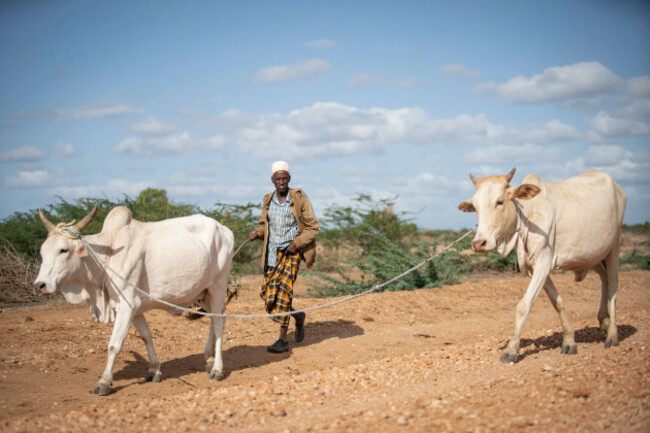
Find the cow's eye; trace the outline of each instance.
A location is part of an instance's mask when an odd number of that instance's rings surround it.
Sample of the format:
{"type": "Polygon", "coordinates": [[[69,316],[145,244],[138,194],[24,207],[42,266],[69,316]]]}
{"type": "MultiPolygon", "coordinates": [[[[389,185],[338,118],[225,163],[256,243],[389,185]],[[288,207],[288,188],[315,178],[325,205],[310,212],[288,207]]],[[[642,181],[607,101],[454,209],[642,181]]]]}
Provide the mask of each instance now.
{"type": "Polygon", "coordinates": [[[61,254],[67,253],[69,250],[70,249],[62,249],[58,252],[61,254]]]}
{"type": "Polygon", "coordinates": [[[502,206],[504,203],[504,201],[502,200],[498,200],[496,204],[498,206],[502,206]]]}

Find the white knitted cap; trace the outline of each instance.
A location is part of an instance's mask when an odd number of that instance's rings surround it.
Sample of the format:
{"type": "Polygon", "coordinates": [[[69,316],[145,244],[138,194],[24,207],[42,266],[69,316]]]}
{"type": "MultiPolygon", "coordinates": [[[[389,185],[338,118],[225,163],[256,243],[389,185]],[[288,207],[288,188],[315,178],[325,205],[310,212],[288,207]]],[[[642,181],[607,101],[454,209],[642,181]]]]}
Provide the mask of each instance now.
{"type": "Polygon", "coordinates": [[[272,164],[271,168],[272,176],[275,172],[280,171],[285,171],[288,173],[290,172],[288,163],[284,161],[277,161],[272,164]]]}

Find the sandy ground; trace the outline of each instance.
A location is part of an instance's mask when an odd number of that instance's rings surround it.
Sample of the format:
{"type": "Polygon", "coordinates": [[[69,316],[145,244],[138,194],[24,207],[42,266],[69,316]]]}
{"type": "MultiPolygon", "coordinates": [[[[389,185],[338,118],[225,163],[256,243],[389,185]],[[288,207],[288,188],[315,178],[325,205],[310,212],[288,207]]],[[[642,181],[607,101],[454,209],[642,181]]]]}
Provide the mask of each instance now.
{"type": "MultiPolygon", "coordinates": [[[[191,321],[155,310],[147,314],[164,375],[161,383],[145,382],[146,350],[132,328],[114,370],[113,393],[103,398],[90,392],[104,368],[111,325],[93,324],[86,308],[66,306],[3,310],[0,316],[0,431],[257,431],[290,432],[325,431],[469,431],[583,431],[650,432],[650,271],[621,272],[618,311],[620,346],[606,350],[596,317],[600,294],[600,280],[592,272],[583,283],[574,283],[572,274],[555,274],[554,281],[565,301],[568,316],[577,333],[578,355],[560,355],[561,331],[558,317],[543,293],[539,297],[525,326],[519,363],[507,365],[498,358],[514,327],[514,309],[528,283],[528,278],[486,278],[440,289],[373,294],[308,315],[305,341],[296,344],[290,331],[291,352],[279,355],[267,353],[266,346],[277,338],[277,326],[268,319],[228,319],[223,354],[227,377],[221,382],[210,381],[203,369],[203,345],[208,332],[208,320],[191,321]]],[[[257,296],[260,277],[245,277],[243,294],[228,306],[229,313],[260,314],[263,307],[257,296]]],[[[311,307],[328,301],[305,296],[304,280],[300,276],[295,307],[311,307]]]]}

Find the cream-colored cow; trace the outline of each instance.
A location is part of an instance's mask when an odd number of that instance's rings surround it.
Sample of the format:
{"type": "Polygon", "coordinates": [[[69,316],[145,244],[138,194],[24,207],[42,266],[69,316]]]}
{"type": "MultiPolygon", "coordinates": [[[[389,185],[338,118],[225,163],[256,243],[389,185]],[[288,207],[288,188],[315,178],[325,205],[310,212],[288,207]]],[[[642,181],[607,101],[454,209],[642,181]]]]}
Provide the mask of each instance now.
{"type": "Polygon", "coordinates": [[[574,177],[555,183],[546,181],[533,174],[527,176],[521,185],[515,188],[509,185],[515,171],[515,167],[506,175],[497,175],[478,179],[469,174],[477,189],[473,198],[459,204],[459,209],[465,212],[477,212],[478,222],[477,232],[472,244],[474,251],[483,253],[496,250],[505,258],[515,247],[521,272],[532,276],[525,294],[517,306],[514,334],[500,357],[503,362],[517,362],[522,329],[533,303],[543,287],[559,315],[563,330],[562,353],[573,354],[577,352],[573,330],[566,317],[564,304],[549,275],[555,269],[574,271],[576,280],[581,282],[591,268],[598,273],[602,281],[602,292],[598,318],[602,329],[607,332],[605,347],[618,345],[616,321],[616,301],[618,285],[617,273],[622,222],[626,203],[626,196],[620,187],[609,175],[591,170],[574,177]]]}
{"type": "MultiPolygon", "coordinates": [[[[157,302],[135,289],[140,289],[151,296],[185,308],[198,300],[208,312],[224,314],[227,285],[232,261],[234,238],[230,230],[215,220],[202,215],[195,215],[156,222],[141,222],[133,219],[129,209],[117,206],[106,216],[101,233],[84,236],[84,241],[68,236],[61,226],[55,226],[39,211],[42,222],[48,232],[48,237],[41,247],[42,264],[34,284],[35,290],[42,294],[52,294],[59,289],[68,302],[76,304],[86,301],[96,322],[115,322],[108,346],[108,358],[105,370],[92,391],[105,396],[111,392],[113,366],[121,350],[131,324],[135,326],[145,343],[149,358],[149,369],[146,375],[147,381],[161,381],[160,363],[154,349],[151,333],[143,313],[152,309],[163,309],[175,314],[181,314],[177,309],[157,302]]],[[[211,317],[211,325],[204,352],[210,379],[219,380],[223,379],[222,340],[225,318],[211,317]]],[[[96,207],[73,228],[80,232],[92,221],[97,211],[96,207]]]]}

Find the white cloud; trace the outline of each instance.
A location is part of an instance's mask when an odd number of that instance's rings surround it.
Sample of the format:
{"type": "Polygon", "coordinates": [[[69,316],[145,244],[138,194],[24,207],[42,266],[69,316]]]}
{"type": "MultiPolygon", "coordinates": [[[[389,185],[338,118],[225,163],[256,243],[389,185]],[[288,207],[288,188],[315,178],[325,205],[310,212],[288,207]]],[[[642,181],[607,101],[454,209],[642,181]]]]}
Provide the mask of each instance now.
{"type": "Polygon", "coordinates": [[[539,144],[571,140],[581,136],[576,129],[557,120],[540,125],[528,125],[518,128],[509,128],[491,123],[484,114],[472,115],[463,114],[451,119],[431,119],[422,108],[405,108],[393,110],[379,108],[361,109],[336,103],[317,103],[311,106],[295,110],[286,115],[275,114],[248,115],[233,109],[219,116],[221,125],[233,130],[238,148],[242,152],[257,155],[305,159],[332,157],[350,155],[381,155],[389,145],[408,144],[456,144],[460,143],[507,144],[521,142],[539,144]]]}
{"type": "Polygon", "coordinates": [[[444,75],[449,75],[465,77],[477,77],[481,76],[481,71],[476,69],[471,69],[467,68],[461,64],[447,64],[440,66],[437,70],[438,73],[444,75]]]}
{"type": "Polygon", "coordinates": [[[473,190],[473,185],[465,180],[466,178],[459,179],[458,177],[452,178],[446,174],[440,174],[428,172],[422,172],[413,177],[405,179],[403,185],[397,188],[396,192],[398,192],[400,197],[419,196],[436,196],[454,194],[462,191],[467,192],[473,190]]]}
{"type": "Polygon", "coordinates": [[[315,40],[312,40],[307,42],[305,45],[314,48],[332,48],[337,46],[337,45],[334,41],[327,39],[319,39],[315,40]]]}
{"type": "Polygon", "coordinates": [[[134,197],[142,190],[148,187],[157,187],[156,181],[143,180],[135,182],[131,182],[121,178],[110,179],[102,183],[96,184],[90,183],[73,170],[65,167],[54,166],[46,170],[19,171],[16,175],[8,176],[2,183],[2,187],[8,189],[40,189],[42,194],[53,200],[58,196],[66,200],[73,200],[85,197],[103,197],[122,198],[125,194],[134,197]]]}
{"type": "Polygon", "coordinates": [[[308,61],[299,62],[287,65],[270,66],[262,68],[254,75],[253,80],[255,82],[267,83],[309,78],[319,73],[328,73],[332,70],[329,62],[319,59],[313,59],[308,61]]]}
{"type": "Polygon", "coordinates": [[[23,112],[13,113],[11,117],[20,118],[48,118],[59,121],[70,120],[81,120],[120,116],[123,115],[140,113],[142,110],[132,107],[129,103],[121,101],[107,101],[70,109],[65,108],[33,113],[23,112]]]}
{"type": "Polygon", "coordinates": [[[616,165],[621,163],[624,159],[629,158],[633,155],[623,147],[616,145],[590,145],[588,149],[587,153],[584,157],[585,164],[588,166],[594,166],[603,167],[616,165]]]}
{"type": "Polygon", "coordinates": [[[9,176],[3,181],[3,187],[8,188],[41,188],[51,184],[51,178],[46,170],[34,170],[32,171],[19,171],[17,174],[9,176]]]}
{"type": "Polygon", "coordinates": [[[222,149],[226,146],[227,142],[226,138],[221,135],[214,135],[208,137],[197,139],[195,140],[195,144],[198,151],[212,151],[222,149]]]}
{"type": "Polygon", "coordinates": [[[152,116],[148,116],[142,120],[132,125],[128,129],[129,131],[136,134],[147,135],[151,136],[166,135],[176,132],[178,130],[174,124],[170,123],[161,122],[152,116]]]}
{"type": "Polygon", "coordinates": [[[624,86],[624,82],[614,73],[598,62],[582,62],[571,65],[548,68],[543,72],[530,78],[519,76],[513,78],[504,84],[498,84],[491,82],[481,84],[475,88],[475,92],[487,94],[498,98],[515,100],[528,103],[534,103],[554,101],[590,96],[618,91],[624,86]]]}
{"type": "Polygon", "coordinates": [[[197,153],[222,149],[226,144],[226,138],[220,135],[197,139],[193,139],[187,131],[181,133],[160,137],[155,137],[146,139],[138,137],[130,137],[123,140],[113,146],[113,152],[127,156],[142,157],[149,157],[166,156],[193,153],[197,153]]]}
{"type": "Polygon", "coordinates": [[[528,164],[543,161],[558,161],[562,153],[560,148],[527,143],[520,145],[497,145],[486,147],[478,148],[471,152],[467,160],[473,164],[528,164]]]}
{"type": "Polygon", "coordinates": [[[261,198],[261,193],[267,190],[271,185],[268,176],[259,176],[260,172],[256,171],[252,174],[246,172],[246,168],[232,167],[212,163],[198,165],[181,172],[175,172],[166,180],[163,186],[172,196],[189,197],[196,199],[208,200],[212,204],[219,200],[232,203],[240,203],[248,201],[258,202],[261,198]],[[236,174],[224,178],[223,172],[232,172],[236,174]]]}
{"type": "Polygon", "coordinates": [[[52,166],[46,169],[38,168],[22,168],[14,175],[7,176],[2,183],[3,188],[16,188],[20,189],[39,188],[43,188],[66,185],[71,185],[79,183],[80,179],[75,169],[58,166],[52,166]]]}
{"type": "Polygon", "coordinates": [[[254,122],[259,118],[257,114],[244,113],[237,109],[233,108],[225,111],[216,116],[209,119],[204,122],[204,126],[216,125],[217,126],[236,129],[237,128],[246,126],[254,122]]]}
{"type": "Polygon", "coordinates": [[[627,82],[627,89],[630,94],[632,94],[644,97],[650,97],[650,76],[646,75],[637,77],[630,78],[627,82]]]}
{"type": "Polygon", "coordinates": [[[650,135],[650,125],[644,122],[621,118],[612,117],[608,113],[600,112],[594,118],[590,120],[593,129],[598,135],[606,137],[626,137],[650,135]]]}
{"type": "Polygon", "coordinates": [[[541,125],[524,125],[515,129],[505,129],[498,132],[499,140],[510,144],[527,143],[555,143],[573,140],[581,137],[580,133],[577,129],[570,125],[565,124],[556,119],[541,125]]]}
{"type": "Polygon", "coordinates": [[[26,162],[40,160],[45,157],[44,153],[34,146],[30,146],[22,146],[15,149],[0,152],[0,162],[26,162]]]}
{"type": "Polygon", "coordinates": [[[628,86],[628,93],[623,95],[613,94],[574,99],[561,102],[559,105],[569,108],[594,112],[598,112],[602,111],[610,113],[614,116],[635,119],[646,118],[650,118],[650,98],[646,97],[638,97],[631,93],[628,86]]]}
{"type": "Polygon", "coordinates": [[[84,184],[55,186],[46,190],[48,195],[55,196],[59,196],[67,200],[77,199],[81,197],[107,197],[115,199],[121,199],[125,195],[132,197],[136,197],[144,188],[154,188],[158,187],[157,181],[143,180],[144,181],[131,182],[121,178],[111,179],[102,184],[84,184]]]}
{"type": "MultiPolygon", "coordinates": [[[[624,149],[616,149],[617,146],[609,146],[598,148],[601,146],[590,146],[585,155],[567,163],[566,164],[564,170],[566,176],[573,176],[591,168],[608,173],[613,179],[620,183],[625,191],[629,185],[646,185],[650,184],[650,152],[644,151],[628,151],[624,149]]],[[[556,165],[555,169],[556,173],[558,169],[556,165]]]]}
{"type": "Polygon", "coordinates": [[[52,148],[52,154],[58,156],[62,156],[66,157],[71,156],[75,156],[79,154],[79,152],[72,144],[68,143],[55,143],[52,148]]]}
{"type": "Polygon", "coordinates": [[[620,105],[620,109],[615,113],[623,117],[634,118],[650,118],[650,98],[646,98],[644,99],[635,99],[623,101],[620,105]]]}

